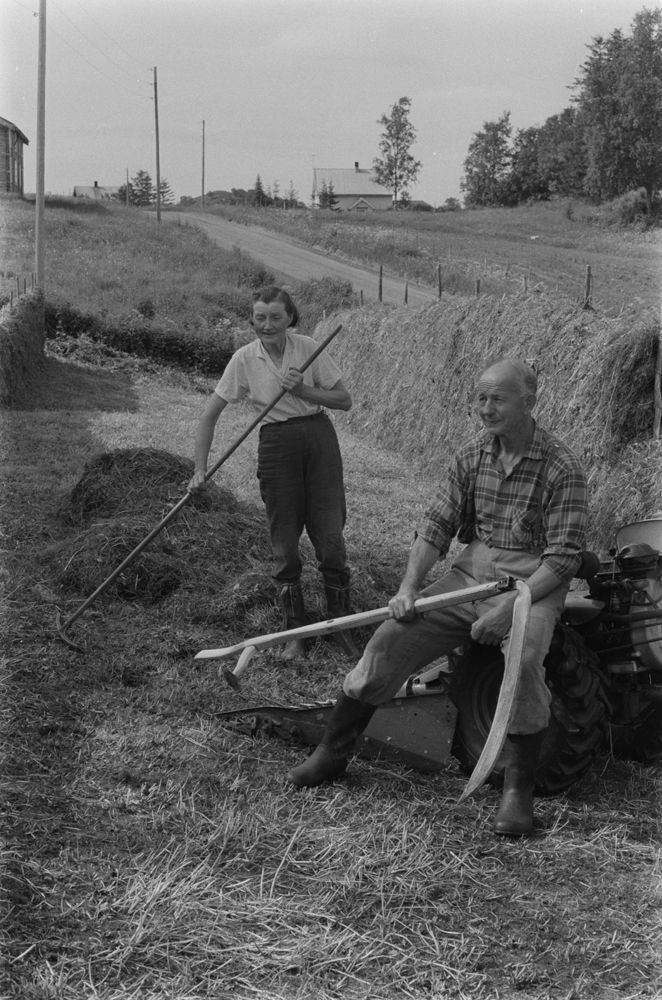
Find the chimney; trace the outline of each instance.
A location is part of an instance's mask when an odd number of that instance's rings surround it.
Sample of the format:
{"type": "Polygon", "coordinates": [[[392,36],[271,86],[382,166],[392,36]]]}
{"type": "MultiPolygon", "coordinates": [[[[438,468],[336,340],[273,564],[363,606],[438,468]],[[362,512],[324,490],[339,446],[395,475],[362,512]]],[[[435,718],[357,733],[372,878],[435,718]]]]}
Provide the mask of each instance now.
{"type": "Polygon", "coordinates": [[[356,172],[360,171],[359,170],[359,162],[357,161],[355,161],[354,166],[356,172]]]}

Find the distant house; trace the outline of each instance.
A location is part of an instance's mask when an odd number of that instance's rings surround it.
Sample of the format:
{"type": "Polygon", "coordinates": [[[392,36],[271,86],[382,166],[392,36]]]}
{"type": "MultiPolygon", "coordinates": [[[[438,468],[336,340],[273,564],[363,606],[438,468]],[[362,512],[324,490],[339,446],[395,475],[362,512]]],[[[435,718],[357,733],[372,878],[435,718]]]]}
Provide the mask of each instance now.
{"type": "Polygon", "coordinates": [[[314,168],[313,189],[312,194],[314,207],[319,207],[319,195],[322,190],[332,187],[339,211],[365,212],[370,210],[385,211],[393,208],[393,200],[391,192],[376,181],[372,170],[359,168],[359,163],[355,161],[354,168],[314,168]]]}
{"type": "Polygon", "coordinates": [[[97,200],[109,200],[117,198],[119,191],[119,187],[100,186],[96,180],[92,186],[75,186],[73,190],[73,196],[97,200]]]}
{"type": "Polygon", "coordinates": [[[0,191],[23,195],[24,190],[23,148],[30,143],[25,135],[12,122],[0,117],[0,168],[2,175],[0,186],[0,191]]]}

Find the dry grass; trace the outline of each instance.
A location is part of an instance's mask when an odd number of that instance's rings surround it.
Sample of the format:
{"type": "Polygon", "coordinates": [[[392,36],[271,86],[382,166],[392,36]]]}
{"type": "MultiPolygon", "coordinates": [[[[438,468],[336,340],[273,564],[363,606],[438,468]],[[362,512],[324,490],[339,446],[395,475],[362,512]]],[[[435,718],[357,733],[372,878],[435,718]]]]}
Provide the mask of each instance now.
{"type": "MultiPolygon", "coordinates": [[[[495,840],[490,830],[496,794],[488,789],[469,803],[456,804],[464,779],[454,765],[434,776],[358,759],[347,782],[295,794],[282,777],[303,751],[230,722],[222,712],[246,704],[206,667],[194,668],[193,651],[275,621],[276,609],[261,597],[241,615],[230,601],[260,590],[261,568],[246,568],[250,533],[234,531],[235,558],[221,587],[207,577],[218,557],[210,548],[221,508],[188,510],[175,543],[187,546],[187,583],[152,605],[107,594],[74,626],[87,651],[82,657],[59,642],[54,629],[55,604],[71,611],[83,595],[62,587],[42,548],[81,538],[100,509],[105,525],[127,517],[126,496],[144,518],[154,477],[137,475],[147,441],[163,474],[154,522],[186,473],[176,456],[188,454],[203,397],[164,372],[149,374],[135,362],[95,371],[54,361],[33,385],[30,409],[4,414],[5,476],[2,495],[6,576],[2,729],[5,745],[3,995],[19,1000],[250,1000],[646,1000],[660,995],[658,916],[659,777],[654,772],[607,758],[567,794],[539,801],[537,836],[522,843],[495,840]],[[128,455],[120,488],[83,491],[85,462],[102,453],[119,459],[117,448],[128,455]],[[62,518],[76,508],[78,522],[62,518]]],[[[349,495],[348,547],[357,578],[357,605],[383,602],[401,573],[416,518],[435,485],[403,459],[341,429],[349,495]]],[[[333,697],[347,665],[320,641],[304,665],[285,665],[265,655],[249,671],[243,691],[249,704],[333,697]]],[[[257,502],[253,441],[239,449],[220,477],[220,488],[248,507],[257,502]]],[[[306,589],[313,605],[320,592],[312,556],[306,547],[306,589]]],[[[239,433],[248,420],[240,410],[227,416],[226,441],[239,433]]]]}
{"type": "MultiPolygon", "coordinates": [[[[335,348],[343,370],[351,372],[356,385],[371,386],[341,423],[354,433],[368,437],[407,456],[429,475],[442,475],[455,444],[480,429],[473,406],[475,374],[502,356],[524,358],[536,368],[539,378],[539,400],[535,413],[541,424],[572,445],[589,475],[593,516],[589,545],[598,548],[610,546],[615,528],[627,520],[650,515],[659,508],[662,494],[662,456],[659,442],[652,441],[654,368],[660,333],[659,317],[651,313],[625,315],[618,319],[583,310],[569,300],[537,295],[502,298],[448,298],[423,310],[386,307],[344,314],[344,328],[335,348]]],[[[320,327],[325,333],[330,321],[320,327]]]]}
{"type": "Polygon", "coordinates": [[[381,264],[388,271],[436,288],[440,268],[444,294],[473,295],[478,280],[482,295],[508,296],[526,291],[562,296],[577,304],[583,301],[587,265],[592,268],[592,302],[601,311],[615,317],[628,309],[659,309],[661,230],[625,229],[604,224],[607,213],[588,205],[566,199],[509,208],[473,210],[432,214],[414,212],[370,213],[359,220],[353,213],[343,213],[221,207],[212,210],[236,220],[282,232],[325,253],[365,262],[370,268],[381,264]]]}
{"type": "MultiPolygon", "coordinates": [[[[194,665],[194,651],[278,627],[255,471],[255,440],[245,442],[223,469],[206,504],[187,507],[150,556],[157,561],[131,590],[108,592],[74,624],[73,635],[87,650],[81,657],[56,637],[55,609],[72,612],[119,553],[116,547],[152,527],[184,489],[195,426],[213,380],[187,378],[81,341],[69,356],[49,357],[15,410],[2,413],[2,611],[3,869],[1,994],[13,1000],[592,1000],[654,1000],[661,992],[659,897],[659,773],[605,756],[568,794],[538,801],[536,837],[521,843],[495,840],[490,830],[497,794],[490,790],[457,807],[464,779],[453,763],[436,776],[358,759],[346,782],[295,794],[282,777],[303,752],[223,713],[254,704],[320,701],[334,697],[347,666],[323,640],[314,644],[304,664],[282,664],[272,652],[253,661],[241,697],[219,681],[213,667],[194,665]],[[144,589],[170,559],[181,573],[171,591],[146,601],[144,589]]],[[[384,604],[401,575],[419,512],[433,492],[447,442],[465,428],[469,382],[483,355],[500,349],[509,330],[519,351],[539,354],[543,377],[542,415],[592,457],[591,440],[606,448],[592,467],[594,496],[610,517],[647,511],[659,491],[658,445],[627,436],[633,420],[649,420],[645,324],[630,344],[626,314],[621,327],[567,303],[534,296],[517,302],[459,300],[415,317],[400,309],[348,317],[335,349],[355,394],[355,410],[337,419],[348,484],[348,543],[357,609],[384,604]],[[389,428],[383,451],[374,442],[378,429],[389,428]],[[605,421],[616,398],[620,421],[605,421]],[[431,380],[451,371],[443,390],[431,380]]],[[[86,222],[70,226],[57,214],[60,259],[85,267],[99,244],[86,222]]],[[[323,616],[321,587],[310,546],[305,546],[305,587],[312,616],[323,616]]],[[[225,412],[215,454],[248,425],[246,411],[225,412]]],[[[107,303],[116,302],[128,251],[108,262],[107,303]]],[[[157,275],[155,304],[170,279],[157,275]]]]}

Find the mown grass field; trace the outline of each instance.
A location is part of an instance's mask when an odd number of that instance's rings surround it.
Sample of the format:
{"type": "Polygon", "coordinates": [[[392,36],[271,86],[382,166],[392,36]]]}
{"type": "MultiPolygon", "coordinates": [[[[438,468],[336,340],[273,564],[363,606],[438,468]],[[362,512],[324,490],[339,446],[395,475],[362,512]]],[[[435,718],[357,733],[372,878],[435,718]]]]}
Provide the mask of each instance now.
{"type": "MultiPolygon", "coordinates": [[[[61,582],[64,569],[93,569],[87,538],[110,539],[112,514],[147,530],[184,491],[185,476],[158,491],[136,468],[131,490],[109,495],[88,522],[77,521],[71,494],[90,459],[116,449],[157,449],[188,458],[198,415],[215,380],[184,374],[62,335],[16,407],[2,413],[3,635],[4,660],[2,726],[4,746],[3,995],[19,1000],[258,998],[262,1000],[512,1000],[649,1000],[660,995],[659,924],[659,774],[603,754],[589,774],[564,795],[538,801],[536,836],[524,842],[495,841],[490,828],[498,793],[488,788],[458,807],[464,777],[451,759],[443,773],[428,776],[396,765],[357,760],[346,782],[294,794],[283,775],[304,751],[221,714],[235,708],[268,703],[301,703],[334,697],[347,666],[323,641],[314,645],[305,664],[283,665],[271,653],[254,662],[239,695],[220,682],[213,667],[193,665],[196,650],[279,627],[274,601],[260,591],[269,564],[254,472],[255,441],[247,440],[219,475],[219,507],[188,509],[165,539],[182,580],[155,604],[106,593],[71,629],[84,654],[67,647],[56,634],[56,609],[70,615],[87,593],[61,582]],[[247,506],[222,522],[222,489],[247,506]]],[[[402,571],[417,517],[436,485],[417,463],[338,422],[348,487],[348,549],[356,577],[356,607],[385,604],[402,571]]],[[[130,260],[131,234],[105,228],[100,220],[96,243],[113,242],[113,252],[85,254],[85,285],[99,283],[103,261],[130,260]]],[[[165,254],[152,286],[145,280],[140,295],[155,302],[174,280],[165,254]]],[[[216,448],[236,438],[250,420],[247,411],[231,410],[216,448]]],[[[307,545],[305,579],[312,613],[322,614],[321,593],[307,545]]],[[[74,258],[66,237],[50,250],[60,274],[74,258]]],[[[364,390],[349,377],[358,419],[364,390]]],[[[201,242],[198,260],[214,253],[201,242]]],[[[182,281],[183,257],[172,267],[182,281]]],[[[75,282],[64,293],[75,303],[75,282]]]]}
{"type": "Polygon", "coordinates": [[[599,311],[613,317],[634,305],[639,309],[658,309],[660,300],[661,246],[660,229],[616,228],[609,207],[599,209],[565,200],[506,209],[489,209],[433,214],[409,212],[368,215],[357,221],[355,216],[326,212],[250,209],[238,206],[211,209],[237,222],[274,229],[328,254],[336,254],[374,266],[382,265],[385,270],[437,288],[441,278],[443,293],[454,295],[474,295],[478,281],[481,294],[512,295],[526,290],[549,293],[582,302],[585,294],[587,266],[591,269],[591,300],[599,311]]]}

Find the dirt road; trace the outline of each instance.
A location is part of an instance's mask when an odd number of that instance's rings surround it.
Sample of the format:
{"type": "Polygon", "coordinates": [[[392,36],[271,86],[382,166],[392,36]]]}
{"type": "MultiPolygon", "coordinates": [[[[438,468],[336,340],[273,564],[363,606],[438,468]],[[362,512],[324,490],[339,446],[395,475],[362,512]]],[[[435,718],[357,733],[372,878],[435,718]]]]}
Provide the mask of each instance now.
{"type": "MultiPolygon", "coordinates": [[[[247,254],[263,262],[279,279],[291,279],[304,280],[330,276],[351,282],[356,294],[362,293],[366,300],[378,300],[379,277],[377,272],[355,263],[349,263],[313,250],[282,235],[254,226],[246,226],[203,213],[187,212],[166,213],[162,217],[164,221],[198,226],[217,244],[227,249],[238,247],[247,254]]],[[[385,303],[404,304],[405,284],[403,279],[384,274],[382,298],[385,303]]],[[[423,306],[437,300],[436,290],[410,284],[408,288],[408,304],[412,306],[423,306]]]]}

